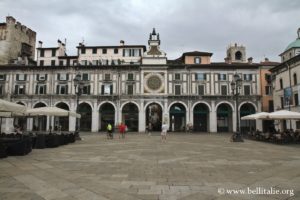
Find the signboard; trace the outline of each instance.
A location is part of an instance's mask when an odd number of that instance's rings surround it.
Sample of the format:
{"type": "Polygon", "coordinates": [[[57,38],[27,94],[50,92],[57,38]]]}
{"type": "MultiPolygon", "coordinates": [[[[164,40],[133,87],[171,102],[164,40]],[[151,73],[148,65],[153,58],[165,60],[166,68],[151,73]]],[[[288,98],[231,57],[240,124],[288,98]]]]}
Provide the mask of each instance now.
{"type": "Polygon", "coordinates": [[[292,89],[293,88],[289,87],[284,89],[284,93],[285,105],[292,105],[292,101],[293,103],[292,98],[293,100],[292,95],[292,89]]]}

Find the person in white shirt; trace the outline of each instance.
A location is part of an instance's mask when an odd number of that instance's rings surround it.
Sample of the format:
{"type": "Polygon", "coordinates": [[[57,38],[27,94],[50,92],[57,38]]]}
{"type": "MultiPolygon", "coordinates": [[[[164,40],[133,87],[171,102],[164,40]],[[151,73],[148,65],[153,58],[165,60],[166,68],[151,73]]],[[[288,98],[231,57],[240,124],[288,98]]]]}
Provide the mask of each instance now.
{"type": "Polygon", "coordinates": [[[166,140],[167,131],[168,129],[168,125],[165,123],[164,122],[162,126],[161,137],[162,141],[165,140],[166,140]]]}

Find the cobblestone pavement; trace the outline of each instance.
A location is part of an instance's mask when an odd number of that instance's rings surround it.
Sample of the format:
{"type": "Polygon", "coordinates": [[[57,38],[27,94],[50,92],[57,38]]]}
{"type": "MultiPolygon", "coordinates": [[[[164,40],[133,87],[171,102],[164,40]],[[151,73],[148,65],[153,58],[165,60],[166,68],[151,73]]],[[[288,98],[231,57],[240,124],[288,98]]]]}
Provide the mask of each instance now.
{"type": "Polygon", "coordinates": [[[120,139],[108,140],[104,134],[81,134],[84,140],[71,144],[51,149],[34,150],[26,156],[10,157],[0,160],[0,200],[8,200],[29,199],[34,200],[47,199],[67,200],[80,199],[84,200],[103,199],[125,200],[146,199],[179,199],[190,200],[197,199],[201,200],[246,199],[267,199],[300,199],[300,145],[277,145],[247,140],[243,143],[231,143],[229,139],[230,135],[210,134],[179,134],[169,135],[166,142],[161,142],[159,136],[148,136],[144,134],[131,134],[124,140],[120,139]],[[280,191],[285,194],[262,194],[263,189],[280,191]],[[246,194],[229,194],[231,189],[240,189],[246,194]]]}

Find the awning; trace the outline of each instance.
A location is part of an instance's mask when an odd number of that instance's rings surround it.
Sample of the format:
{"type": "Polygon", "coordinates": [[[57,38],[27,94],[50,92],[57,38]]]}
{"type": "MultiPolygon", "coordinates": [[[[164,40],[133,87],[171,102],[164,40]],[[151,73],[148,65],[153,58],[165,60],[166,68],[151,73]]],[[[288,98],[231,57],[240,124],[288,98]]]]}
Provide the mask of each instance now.
{"type": "Polygon", "coordinates": [[[286,110],[282,110],[274,112],[273,112],[269,114],[268,118],[271,119],[276,119],[280,120],[278,119],[287,120],[300,120],[300,114],[299,112],[295,112],[286,110]]]}
{"type": "Polygon", "coordinates": [[[261,113],[257,113],[245,116],[240,119],[243,120],[249,120],[264,119],[268,119],[268,117],[270,113],[264,112],[259,112],[261,113]]]}
{"type": "Polygon", "coordinates": [[[1,99],[0,100],[0,117],[7,117],[20,116],[24,115],[25,111],[26,111],[26,107],[22,105],[11,102],[1,99]]]}

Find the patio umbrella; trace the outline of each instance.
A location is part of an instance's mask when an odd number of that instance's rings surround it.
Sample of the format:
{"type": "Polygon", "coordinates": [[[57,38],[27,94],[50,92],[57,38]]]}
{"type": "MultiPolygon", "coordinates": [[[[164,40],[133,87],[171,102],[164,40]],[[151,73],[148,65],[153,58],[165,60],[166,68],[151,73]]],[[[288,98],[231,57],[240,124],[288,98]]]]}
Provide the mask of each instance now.
{"type": "Polygon", "coordinates": [[[242,120],[250,120],[263,119],[267,119],[270,113],[264,112],[259,112],[261,113],[257,113],[245,116],[240,119],[242,120]]]}
{"type": "Polygon", "coordinates": [[[26,111],[26,115],[29,116],[72,116],[77,118],[81,118],[81,115],[71,111],[66,110],[56,107],[41,107],[37,108],[29,109],[26,111]]]}
{"type": "Polygon", "coordinates": [[[2,130],[2,119],[3,117],[10,118],[16,116],[16,115],[19,116],[25,115],[24,114],[26,110],[26,107],[22,105],[11,102],[1,99],[0,100],[0,133],[2,130]]]}
{"type": "Polygon", "coordinates": [[[295,112],[286,110],[281,110],[279,111],[273,112],[268,115],[269,120],[270,119],[285,120],[300,120],[300,114],[299,112],[295,112]]]}

